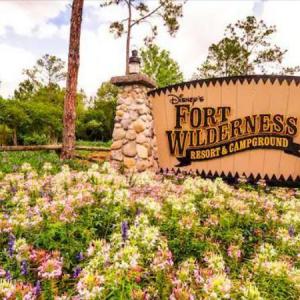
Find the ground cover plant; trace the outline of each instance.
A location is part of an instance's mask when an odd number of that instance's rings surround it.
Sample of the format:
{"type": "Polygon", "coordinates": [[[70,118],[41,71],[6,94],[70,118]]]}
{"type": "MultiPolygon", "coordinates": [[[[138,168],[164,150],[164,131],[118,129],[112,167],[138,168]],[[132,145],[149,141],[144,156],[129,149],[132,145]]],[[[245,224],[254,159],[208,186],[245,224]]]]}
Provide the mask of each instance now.
{"type": "Polygon", "coordinates": [[[164,299],[177,300],[212,299],[300,299],[300,192],[296,189],[274,188],[270,189],[262,185],[257,188],[250,187],[241,183],[239,187],[229,186],[219,179],[212,181],[199,178],[151,174],[147,173],[124,176],[116,172],[106,163],[101,166],[93,165],[87,170],[73,170],[67,165],[54,172],[52,164],[46,163],[37,170],[26,162],[15,172],[0,175],[0,299],[71,299],[75,300],[88,299],[164,299]]]}
{"type": "Polygon", "coordinates": [[[10,173],[19,171],[24,163],[28,163],[39,173],[43,171],[43,167],[46,162],[51,163],[51,173],[53,174],[59,172],[64,164],[68,164],[72,169],[76,169],[78,170],[83,168],[82,161],[73,159],[74,160],[62,161],[60,158],[59,153],[52,151],[23,151],[1,152],[0,150],[0,172],[5,173],[10,173]]]}

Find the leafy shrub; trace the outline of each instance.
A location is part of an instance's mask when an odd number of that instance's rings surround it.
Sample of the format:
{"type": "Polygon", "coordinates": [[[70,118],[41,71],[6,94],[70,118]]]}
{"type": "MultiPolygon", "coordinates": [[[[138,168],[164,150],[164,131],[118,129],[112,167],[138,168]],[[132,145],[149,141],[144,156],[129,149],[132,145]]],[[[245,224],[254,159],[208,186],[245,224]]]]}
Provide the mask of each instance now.
{"type": "Polygon", "coordinates": [[[27,135],[23,136],[23,141],[24,145],[44,145],[48,143],[49,143],[48,139],[45,134],[32,133],[34,134],[30,135],[27,135]]]}

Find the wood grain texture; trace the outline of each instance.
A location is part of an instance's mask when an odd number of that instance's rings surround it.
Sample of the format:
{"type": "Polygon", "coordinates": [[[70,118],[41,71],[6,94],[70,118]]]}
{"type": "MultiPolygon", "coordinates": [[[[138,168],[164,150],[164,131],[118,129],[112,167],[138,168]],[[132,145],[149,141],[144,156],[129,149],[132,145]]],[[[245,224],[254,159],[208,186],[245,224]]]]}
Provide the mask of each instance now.
{"type": "MultiPolygon", "coordinates": [[[[201,80],[183,83],[151,91],[149,95],[153,102],[153,111],[155,127],[158,140],[158,147],[159,167],[166,169],[176,168],[178,161],[175,155],[171,155],[166,134],[166,130],[174,130],[175,124],[175,107],[170,102],[170,94],[186,97],[186,98],[204,96],[204,102],[197,102],[193,105],[200,108],[209,107],[231,106],[230,120],[253,115],[269,114],[273,115],[280,114],[284,115],[285,119],[291,116],[298,118],[297,128],[298,132],[293,138],[294,143],[300,143],[300,77],[292,76],[241,76],[239,77],[222,78],[210,80],[201,80]]],[[[226,156],[204,161],[193,161],[190,165],[182,167],[181,171],[197,171],[205,173],[230,175],[234,177],[235,174],[251,177],[274,178],[297,181],[300,175],[300,157],[286,153],[282,150],[276,149],[249,149],[245,151],[226,156]]],[[[192,130],[187,123],[181,129],[192,130]]]]}

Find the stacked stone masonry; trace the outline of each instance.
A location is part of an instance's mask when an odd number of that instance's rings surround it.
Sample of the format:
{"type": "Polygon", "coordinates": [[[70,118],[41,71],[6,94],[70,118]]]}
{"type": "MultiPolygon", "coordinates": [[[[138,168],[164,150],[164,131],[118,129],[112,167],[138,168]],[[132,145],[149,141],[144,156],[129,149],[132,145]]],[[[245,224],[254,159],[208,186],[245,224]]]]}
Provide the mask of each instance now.
{"type": "Polygon", "coordinates": [[[111,163],[118,168],[124,166],[125,170],[144,171],[148,169],[157,169],[157,147],[153,121],[151,102],[147,94],[150,88],[143,84],[133,83],[129,83],[125,85],[120,85],[120,89],[117,102],[117,106],[113,136],[113,142],[111,148],[111,163]]]}

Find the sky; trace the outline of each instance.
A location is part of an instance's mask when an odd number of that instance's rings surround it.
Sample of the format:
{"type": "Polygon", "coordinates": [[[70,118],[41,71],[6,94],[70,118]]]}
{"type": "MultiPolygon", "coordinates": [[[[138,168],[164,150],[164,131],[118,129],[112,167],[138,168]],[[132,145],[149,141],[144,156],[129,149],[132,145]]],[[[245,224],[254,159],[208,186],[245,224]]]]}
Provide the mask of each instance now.
{"type": "MultiPolygon", "coordinates": [[[[300,65],[300,20],[299,16],[300,6],[300,1],[244,0],[229,1],[223,0],[190,0],[185,4],[183,12],[184,16],[180,21],[180,28],[175,37],[170,37],[164,27],[159,25],[159,33],[156,42],[160,47],[169,50],[172,57],[178,62],[186,80],[190,79],[197,68],[205,59],[207,55],[208,47],[222,38],[225,26],[249,15],[254,15],[268,24],[277,26],[278,31],[274,36],[273,41],[287,51],[285,65],[300,65]]],[[[22,71],[33,66],[38,58],[47,53],[61,58],[67,62],[69,35],[69,26],[71,7],[69,0],[0,0],[0,95],[7,97],[12,96],[14,90],[24,78],[22,71]]],[[[109,25],[111,21],[120,20],[126,17],[125,7],[115,6],[104,8],[100,7],[101,0],[85,0],[81,39],[81,56],[79,76],[79,86],[90,96],[94,95],[102,82],[107,81],[113,76],[123,75],[125,68],[125,37],[117,39],[109,31],[109,25]]],[[[143,46],[143,39],[149,32],[149,25],[145,24],[134,29],[132,39],[132,47],[137,49],[143,46]]],[[[151,5],[155,5],[156,0],[147,0],[151,5]]]]}

